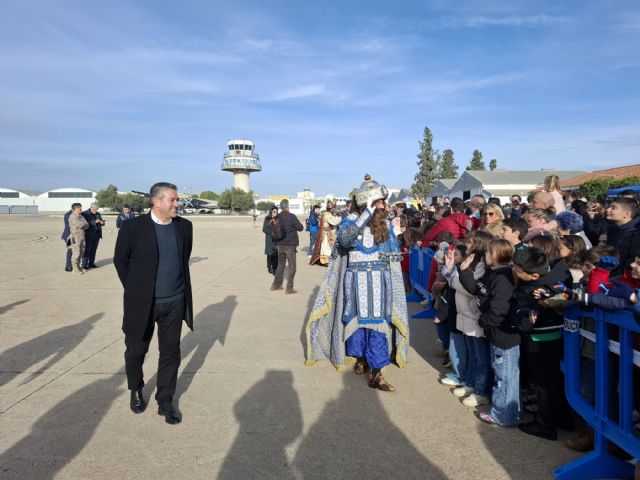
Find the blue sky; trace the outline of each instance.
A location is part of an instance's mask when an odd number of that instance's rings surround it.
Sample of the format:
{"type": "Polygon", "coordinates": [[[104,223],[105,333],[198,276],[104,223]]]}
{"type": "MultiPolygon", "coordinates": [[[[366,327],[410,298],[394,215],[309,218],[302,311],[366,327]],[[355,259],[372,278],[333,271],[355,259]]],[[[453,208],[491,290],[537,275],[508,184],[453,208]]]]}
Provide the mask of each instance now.
{"type": "Polygon", "coordinates": [[[196,1],[0,0],[0,187],[41,191],[68,186],[102,189],[111,182],[123,190],[145,190],[157,180],[174,181],[183,191],[222,190],[232,185],[231,174],[219,170],[227,138],[252,138],[264,169],[251,177],[252,188],[259,194],[291,194],[309,187],[318,194],[347,194],[367,172],[390,187],[410,186],[416,171],[415,156],[425,125],[433,131],[435,148],[451,148],[462,171],[476,148],[506,169],[558,168],[592,170],[640,162],[640,4],[636,1],[334,1],[196,1]]]}

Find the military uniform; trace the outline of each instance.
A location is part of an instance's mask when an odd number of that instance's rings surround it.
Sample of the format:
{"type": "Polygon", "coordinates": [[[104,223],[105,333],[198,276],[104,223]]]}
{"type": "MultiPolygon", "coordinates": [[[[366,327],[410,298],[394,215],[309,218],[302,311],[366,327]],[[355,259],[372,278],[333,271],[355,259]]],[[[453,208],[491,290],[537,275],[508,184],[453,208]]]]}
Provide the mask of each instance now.
{"type": "Polygon", "coordinates": [[[71,262],[74,272],[84,273],[80,266],[80,261],[84,253],[85,245],[85,232],[89,227],[89,225],[85,218],[79,213],[72,213],[69,218],[69,222],[70,234],[68,238],[67,243],[72,252],[71,262]]]}

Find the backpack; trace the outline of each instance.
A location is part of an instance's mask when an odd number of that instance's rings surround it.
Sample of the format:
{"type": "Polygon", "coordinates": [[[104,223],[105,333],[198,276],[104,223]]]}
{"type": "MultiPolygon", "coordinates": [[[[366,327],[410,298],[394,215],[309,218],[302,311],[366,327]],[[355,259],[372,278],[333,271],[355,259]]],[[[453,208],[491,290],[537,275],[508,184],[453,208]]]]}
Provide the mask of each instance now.
{"type": "Polygon", "coordinates": [[[284,229],[280,223],[278,218],[270,221],[270,234],[273,241],[278,241],[284,239],[285,235],[284,229]]]}
{"type": "Polygon", "coordinates": [[[310,231],[310,219],[308,218],[306,218],[305,223],[305,229],[306,231],[310,231]]]}

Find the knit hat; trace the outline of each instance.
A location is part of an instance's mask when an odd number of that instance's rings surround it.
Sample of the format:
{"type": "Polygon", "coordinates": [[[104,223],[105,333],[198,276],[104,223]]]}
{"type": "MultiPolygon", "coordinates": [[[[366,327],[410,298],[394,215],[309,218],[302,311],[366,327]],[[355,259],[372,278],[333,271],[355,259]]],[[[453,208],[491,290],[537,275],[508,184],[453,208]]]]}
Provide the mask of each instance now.
{"type": "Polygon", "coordinates": [[[559,227],[564,230],[569,230],[571,234],[575,234],[583,230],[583,218],[578,214],[574,212],[570,211],[565,211],[558,214],[555,219],[559,227]]]}

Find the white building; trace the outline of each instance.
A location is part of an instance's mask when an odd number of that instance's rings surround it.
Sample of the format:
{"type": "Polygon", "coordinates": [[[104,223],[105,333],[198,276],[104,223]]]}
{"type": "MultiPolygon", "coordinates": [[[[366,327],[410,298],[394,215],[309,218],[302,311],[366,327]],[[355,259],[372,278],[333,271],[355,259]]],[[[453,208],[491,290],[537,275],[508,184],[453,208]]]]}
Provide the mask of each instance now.
{"type": "Polygon", "coordinates": [[[20,191],[4,188],[0,188],[0,205],[5,206],[19,205],[22,206],[35,206],[35,201],[33,196],[20,191]]]}
{"type": "Polygon", "coordinates": [[[64,212],[68,211],[72,203],[78,203],[82,204],[83,211],[87,209],[91,203],[96,201],[96,192],[80,188],[62,188],[45,192],[35,197],[35,203],[38,207],[40,212],[64,212]]]}
{"type": "Polygon", "coordinates": [[[451,198],[456,197],[466,200],[476,195],[482,195],[486,198],[493,197],[499,198],[502,204],[509,203],[511,195],[519,194],[525,202],[529,193],[536,190],[543,184],[546,177],[550,175],[557,175],[561,180],[570,178],[585,173],[582,171],[545,170],[525,171],[498,170],[490,171],[465,171],[455,183],[449,189],[447,194],[445,189],[438,190],[439,195],[447,196],[451,198]]]}

